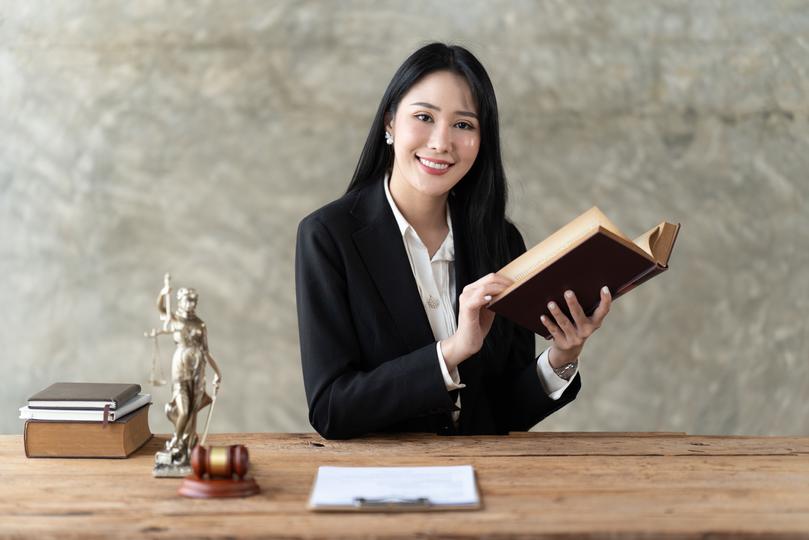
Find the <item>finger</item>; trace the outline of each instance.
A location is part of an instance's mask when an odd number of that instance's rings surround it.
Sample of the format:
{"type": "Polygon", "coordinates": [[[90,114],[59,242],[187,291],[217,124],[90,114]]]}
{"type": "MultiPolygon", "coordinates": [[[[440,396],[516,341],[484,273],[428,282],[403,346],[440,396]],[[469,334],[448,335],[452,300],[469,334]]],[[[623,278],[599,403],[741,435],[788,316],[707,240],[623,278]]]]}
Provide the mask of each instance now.
{"type": "Polygon", "coordinates": [[[487,284],[483,287],[482,292],[484,296],[484,299],[487,303],[492,301],[493,298],[496,297],[508,289],[509,285],[501,283],[490,283],[492,284],[487,284]]]}
{"type": "Polygon", "coordinates": [[[611,294],[607,286],[603,286],[600,293],[601,297],[599,305],[594,312],[591,320],[595,325],[600,327],[603,320],[606,316],[610,309],[612,300],[611,294]]]}
{"type": "Polygon", "coordinates": [[[464,288],[461,300],[462,304],[468,309],[477,308],[491,301],[493,297],[503,292],[508,287],[505,283],[492,282],[487,283],[481,283],[471,284],[464,288]]]}
{"type": "Polygon", "coordinates": [[[492,292],[501,292],[510,286],[510,283],[503,281],[488,280],[486,281],[480,280],[464,287],[463,292],[468,292],[473,295],[476,291],[485,290],[487,293],[492,292]]]}
{"type": "Polygon", "coordinates": [[[557,324],[565,335],[565,338],[570,342],[574,342],[578,340],[576,328],[566,315],[562,311],[555,302],[549,302],[548,307],[557,324]]]}
{"type": "Polygon", "coordinates": [[[581,330],[583,328],[590,322],[583,310],[576,297],[574,291],[569,290],[564,293],[566,302],[577,327],[581,330]]]}
{"type": "Polygon", "coordinates": [[[460,310],[470,312],[476,312],[485,307],[491,302],[493,295],[485,294],[480,290],[473,295],[469,295],[462,299],[461,302],[460,310]]]}
{"type": "Polygon", "coordinates": [[[557,343],[564,342],[564,336],[560,329],[545,315],[541,315],[540,319],[543,324],[548,330],[551,335],[552,339],[557,343]]]}
{"type": "Polygon", "coordinates": [[[466,286],[463,290],[461,301],[461,307],[465,309],[478,309],[482,306],[492,301],[492,299],[504,291],[508,287],[513,284],[513,280],[494,273],[490,273],[476,281],[466,286]]]}
{"type": "Polygon", "coordinates": [[[509,284],[500,282],[491,282],[480,285],[480,289],[486,294],[498,294],[502,292],[509,287],[509,284]]]}
{"type": "Polygon", "coordinates": [[[471,285],[474,285],[488,283],[500,283],[506,286],[513,284],[513,280],[505,276],[500,275],[495,273],[489,273],[478,280],[471,285]]]}

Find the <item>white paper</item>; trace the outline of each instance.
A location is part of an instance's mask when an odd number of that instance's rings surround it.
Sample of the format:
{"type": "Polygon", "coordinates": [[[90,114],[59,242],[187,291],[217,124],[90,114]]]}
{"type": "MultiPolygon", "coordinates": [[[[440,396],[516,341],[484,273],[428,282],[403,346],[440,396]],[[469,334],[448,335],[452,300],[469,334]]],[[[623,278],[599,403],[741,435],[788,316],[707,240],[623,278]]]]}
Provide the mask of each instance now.
{"type": "Polygon", "coordinates": [[[309,503],[310,508],[342,506],[353,507],[358,498],[377,501],[411,501],[426,497],[431,505],[476,506],[480,504],[472,465],[462,466],[430,467],[339,467],[323,466],[319,467],[309,503]]]}

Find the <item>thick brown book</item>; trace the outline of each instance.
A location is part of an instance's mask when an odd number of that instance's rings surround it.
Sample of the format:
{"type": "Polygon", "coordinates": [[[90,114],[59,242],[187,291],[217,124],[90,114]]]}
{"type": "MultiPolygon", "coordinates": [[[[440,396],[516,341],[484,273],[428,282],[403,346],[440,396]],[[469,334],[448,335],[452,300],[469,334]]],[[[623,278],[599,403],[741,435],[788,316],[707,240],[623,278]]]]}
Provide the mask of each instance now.
{"type": "Polygon", "coordinates": [[[141,388],[139,384],[111,383],[58,382],[31,396],[28,401],[28,406],[32,408],[68,408],[72,409],[91,408],[103,409],[107,404],[112,411],[139,393],[141,388]]]}
{"type": "Polygon", "coordinates": [[[152,436],[148,423],[148,404],[115,421],[104,424],[99,422],[56,421],[26,420],[24,430],[24,439],[25,453],[27,457],[82,457],[105,458],[125,458],[145,444],[152,436]]]}
{"type": "Polygon", "coordinates": [[[612,297],[616,299],[642,283],[666,270],[681,225],[663,221],[633,241],[623,235],[611,221],[597,208],[593,207],[517,258],[496,273],[511,278],[515,282],[488,305],[489,309],[546,338],[550,338],[550,333],[540,320],[542,313],[554,321],[546,306],[552,300],[572,319],[563,295],[566,290],[574,291],[580,304],[589,317],[600,303],[600,288],[605,285],[609,287],[612,297]]]}

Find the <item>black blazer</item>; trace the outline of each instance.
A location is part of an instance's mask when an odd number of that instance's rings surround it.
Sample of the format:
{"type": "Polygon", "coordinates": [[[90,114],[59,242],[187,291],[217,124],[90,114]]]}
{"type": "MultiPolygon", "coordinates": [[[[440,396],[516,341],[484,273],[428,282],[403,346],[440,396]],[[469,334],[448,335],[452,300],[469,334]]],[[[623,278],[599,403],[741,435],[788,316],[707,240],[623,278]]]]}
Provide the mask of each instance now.
{"type": "MultiPolygon", "coordinates": [[[[508,322],[502,339],[488,339],[481,351],[458,366],[464,388],[461,392],[461,411],[457,431],[450,417],[455,406],[445,385],[438,362],[435,339],[417,289],[402,238],[380,181],[348,194],[305,217],[298,227],[296,258],[296,291],[302,366],[311,425],[324,437],[339,439],[380,431],[410,432],[414,431],[447,434],[505,434],[512,430],[526,430],[574,399],[582,386],[578,374],[559,400],[551,400],[543,389],[536,371],[533,333],[508,322]]],[[[466,252],[451,196],[455,245],[455,272],[458,297],[464,286],[476,279],[467,274],[466,252]]],[[[526,250],[518,230],[509,223],[509,241],[512,258],[526,250]]]]}

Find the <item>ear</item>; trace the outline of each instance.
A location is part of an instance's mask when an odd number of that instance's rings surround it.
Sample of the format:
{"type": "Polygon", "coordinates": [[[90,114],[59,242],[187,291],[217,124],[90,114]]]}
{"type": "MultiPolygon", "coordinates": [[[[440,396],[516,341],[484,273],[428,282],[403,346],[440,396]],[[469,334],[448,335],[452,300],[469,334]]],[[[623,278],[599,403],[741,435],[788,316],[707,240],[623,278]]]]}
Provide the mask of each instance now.
{"type": "Polygon", "coordinates": [[[394,115],[389,112],[385,114],[385,119],[384,117],[385,123],[385,130],[391,133],[393,133],[394,125],[394,115]]]}

